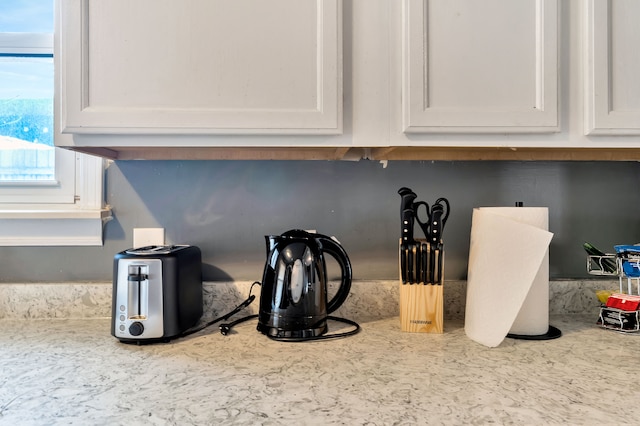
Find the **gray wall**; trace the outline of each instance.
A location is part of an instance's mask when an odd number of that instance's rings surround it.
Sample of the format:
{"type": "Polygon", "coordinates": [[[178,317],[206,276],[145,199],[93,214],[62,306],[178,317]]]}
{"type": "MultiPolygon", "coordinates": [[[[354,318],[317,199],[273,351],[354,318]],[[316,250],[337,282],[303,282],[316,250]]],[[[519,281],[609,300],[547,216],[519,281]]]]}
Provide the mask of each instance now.
{"type": "Polygon", "coordinates": [[[386,166],[380,162],[276,161],[117,161],[106,172],[107,202],[113,207],[114,219],[105,226],[105,246],[76,248],[50,247],[34,248],[0,247],[0,282],[111,281],[113,254],[132,246],[133,227],[165,227],[168,242],[198,245],[203,253],[205,280],[260,280],[264,258],[264,235],[281,233],[292,228],[312,229],[338,237],[353,262],[354,279],[397,279],[397,244],[399,233],[399,187],[408,186],[429,204],[442,195],[450,200],[452,211],[444,233],[446,252],[446,279],[465,279],[466,275],[472,208],[480,206],[513,206],[516,201],[523,201],[526,206],[549,206],[550,231],[555,233],[550,250],[550,278],[586,278],[583,242],[588,241],[608,252],[616,244],[630,244],[640,241],[640,166],[634,162],[389,162],[386,166]]]}

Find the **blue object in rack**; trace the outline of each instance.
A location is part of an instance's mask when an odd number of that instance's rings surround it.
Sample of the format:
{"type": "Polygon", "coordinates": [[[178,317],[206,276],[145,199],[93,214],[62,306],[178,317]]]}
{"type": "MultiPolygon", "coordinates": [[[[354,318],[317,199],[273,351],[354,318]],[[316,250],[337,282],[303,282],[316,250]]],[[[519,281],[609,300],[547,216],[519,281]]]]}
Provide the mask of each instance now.
{"type": "Polygon", "coordinates": [[[621,259],[622,267],[624,274],[628,277],[636,278],[640,277],[640,246],[634,245],[618,245],[614,247],[616,252],[621,259]]]}
{"type": "Polygon", "coordinates": [[[613,247],[616,251],[616,253],[636,253],[640,255],[640,245],[617,245],[613,247]]]}

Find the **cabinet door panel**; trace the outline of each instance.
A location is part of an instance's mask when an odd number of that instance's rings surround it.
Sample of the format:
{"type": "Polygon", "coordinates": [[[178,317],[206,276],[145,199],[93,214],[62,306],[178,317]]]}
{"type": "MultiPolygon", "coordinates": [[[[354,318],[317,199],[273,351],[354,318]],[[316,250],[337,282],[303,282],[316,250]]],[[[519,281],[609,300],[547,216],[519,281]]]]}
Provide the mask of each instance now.
{"type": "Polygon", "coordinates": [[[135,0],[69,0],[63,8],[62,42],[63,72],[63,130],[72,133],[201,133],[205,134],[264,133],[336,134],[342,131],[342,84],[341,15],[338,0],[234,0],[135,0]]]}
{"type": "Polygon", "coordinates": [[[403,84],[403,124],[406,133],[469,132],[558,132],[557,70],[558,34],[557,4],[555,0],[483,0],[456,0],[448,1],[426,0],[405,0],[403,14],[404,37],[403,84]]]}
{"type": "Polygon", "coordinates": [[[590,0],[586,9],[586,81],[585,112],[586,134],[617,135],[640,135],[640,57],[639,53],[640,39],[640,31],[638,24],[640,17],[640,3],[636,0],[590,0]]]}

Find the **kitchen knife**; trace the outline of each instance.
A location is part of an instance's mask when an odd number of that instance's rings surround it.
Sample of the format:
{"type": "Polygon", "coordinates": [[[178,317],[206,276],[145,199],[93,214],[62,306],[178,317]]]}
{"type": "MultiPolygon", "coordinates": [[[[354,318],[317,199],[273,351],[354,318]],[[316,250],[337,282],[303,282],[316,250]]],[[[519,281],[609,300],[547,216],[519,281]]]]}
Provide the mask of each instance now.
{"type": "Polygon", "coordinates": [[[410,189],[405,187],[401,187],[398,192],[401,196],[401,206],[400,210],[401,214],[401,233],[402,243],[405,244],[413,243],[414,212],[413,203],[417,195],[410,189]]]}
{"type": "Polygon", "coordinates": [[[409,244],[413,242],[413,202],[417,196],[411,189],[405,187],[401,187],[398,192],[401,197],[401,206],[400,210],[401,216],[400,264],[402,282],[407,283],[409,278],[408,275],[409,263],[409,244]]]}
{"type": "Polygon", "coordinates": [[[404,243],[400,243],[399,249],[400,259],[400,270],[402,283],[405,284],[407,283],[407,255],[405,245],[404,243]]]}
{"type": "Polygon", "coordinates": [[[415,274],[416,268],[416,244],[414,241],[409,247],[409,284],[414,284],[417,282],[415,274]]]}
{"type": "Polygon", "coordinates": [[[432,284],[436,282],[437,263],[436,252],[439,246],[442,229],[441,223],[442,216],[444,211],[441,205],[434,204],[432,209],[429,240],[431,248],[430,265],[430,275],[432,284]]]}
{"type": "Polygon", "coordinates": [[[434,251],[434,271],[433,284],[436,285],[440,284],[440,278],[441,270],[440,259],[441,251],[438,247],[434,251]]]}
{"type": "Polygon", "coordinates": [[[413,237],[413,228],[414,222],[412,209],[405,209],[402,213],[402,238],[401,249],[404,254],[405,259],[403,272],[406,282],[413,283],[413,274],[411,273],[414,264],[413,259],[413,248],[415,245],[415,241],[413,237]]]}
{"type": "Polygon", "coordinates": [[[437,204],[437,203],[432,206],[429,238],[431,243],[434,247],[438,245],[441,239],[443,228],[443,222],[444,208],[442,204],[437,204]]]}
{"type": "Polygon", "coordinates": [[[444,279],[444,256],[445,254],[444,249],[442,244],[439,249],[439,265],[438,269],[439,271],[437,284],[441,286],[444,279]]]}
{"type": "Polygon", "coordinates": [[[428,250],[429,244],[423,243],[421,243],[421,282],[425,284],[427,283],[428,260],[429,254],[428,250]]]}
{"type": "Polygon", "coordinates": [[[415,281],[418,285],[421,281],[421,246],[420,242],[416,241],[415,246],[415,281]]]}
{"type": "Polygon", "coordinates": [[[424,281],[426,285],[427,284],[431,282],[432,278],[432,248],[431,244],[427,242],[427,243],[423,244],[425,251],[425,277],[424,281]]]}
{"type": "Polygon", "coordinates": [[[409,208],[404,210],[401,215],[402,225],[402,243],[408,246],[414,242],[414,213],[413,209],[409,208]]]}
{"type": "Polygon", "coordinates": [[[402,272],[405,280],[404,283],[406,284],[410,284],[409,270],[410,262],[410,250],[409,245],[405,243],[401,245],[405,262],[404,264],[404,268],[402,272]]]}
{"type": "Polygon", "coordinates": [[[418,284],[423,283],[424,283],[424,279],[422,278],[424,274],[424,265],[422,249],[422,244],[420,241],[416,241],[417,255],[417,259],[418,265],[416,269],[416,273],[417,277],[416,282],[417,280],[418,284]]]}
{"type": "Polygon", "coordinates": [[[406,265],[406,269],[405,273],[407,278],[407,282],[410,284],[413,284],[413,277],[411,273],[412,268],[413,266],[412,257],[412,253],[411,244],[405,244],[405,253],[407,261],[406,265]]]}

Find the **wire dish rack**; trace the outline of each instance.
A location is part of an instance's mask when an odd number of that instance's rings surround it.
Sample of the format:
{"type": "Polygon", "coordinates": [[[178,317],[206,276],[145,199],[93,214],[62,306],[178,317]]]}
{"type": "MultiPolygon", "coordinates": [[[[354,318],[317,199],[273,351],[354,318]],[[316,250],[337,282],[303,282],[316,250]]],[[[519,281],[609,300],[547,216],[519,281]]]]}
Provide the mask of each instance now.
{"type": "Polygon", "coordinates": [[[605,276],[617,276],[619,279],[619,293],[634,294],[640,295],[640,246],[619,245],[614,247],[617,254],[592,255],[588,255],[586,265],[588,273],[592,275],[605,276]]]}
{"type": "Polygon", "coordinates": [[[620,245],[614,247],[617,254],[591,254],[587,256],[587,272],[592,275],[607,276],[618,276],[619,282],[619,294],[610,294],[605,303],[603,299],[597,323],[601,327],[627,333],[640,333],[640,312],[637,301],[640,296],[640,246],[630,246],[620,245]]]}

